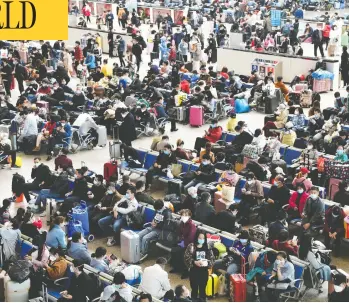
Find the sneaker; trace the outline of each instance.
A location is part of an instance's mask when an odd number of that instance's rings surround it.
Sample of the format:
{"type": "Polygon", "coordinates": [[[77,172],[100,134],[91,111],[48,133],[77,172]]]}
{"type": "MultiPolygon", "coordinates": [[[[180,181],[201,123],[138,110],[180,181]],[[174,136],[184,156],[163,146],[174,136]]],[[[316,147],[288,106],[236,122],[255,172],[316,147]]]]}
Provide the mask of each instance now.
{"type": "Polygon", "coordinates": [[[97,146],[99,145],[93,147],[94,150],[100,150],[104,148],[101,146],[97,146]]]}
{"type": "Polygon", "coordinates": [[[148,256],[148,254],[141,254],[141,256],[140,261],[141,261],[145,260],[148,256]]]}
{"type": "Polygon", "coordinates": [[[12,166],[9,168],[12,170],[20,169],[20,167],[16,165],[12,166]]]}
{"type": "Polygon", "coordinates": [[[110,247],[115,245],[116,244],[116,240],[115,242],[114,238],[109,238],[107,242],[107,246],[110,247]]]}

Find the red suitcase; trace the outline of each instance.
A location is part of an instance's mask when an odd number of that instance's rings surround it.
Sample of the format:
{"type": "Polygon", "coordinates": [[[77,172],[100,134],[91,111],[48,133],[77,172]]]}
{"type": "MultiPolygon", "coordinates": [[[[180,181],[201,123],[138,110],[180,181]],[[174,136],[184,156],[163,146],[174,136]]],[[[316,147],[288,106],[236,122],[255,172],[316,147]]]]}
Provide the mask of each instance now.
{"type": "Polygon", "coordinates": [[[337,192],[338,192],[339,188],[339,183],[343,180],[335,178],[330,178],[329,183],[329,200],[334,201],[334,197],[337,192]]]}
{"type": "Polygon", "coordinates": [[[241,265],[241,274],[236,274],[230,275],[230,298],[232,302],[246,302],[247,292],[247,288],[245,270],[245,260],[246,259],[242,258],[241,265]]]}
{"type": "Polygon", "coordinates": [[[115,176],[117,180],[118,178],[118,172],[117,167],[118,169],[117,162],[118,161],[111,161],[104,164],[104,178],[108,183],[109,181],[111,176],[115,176]]]}
{"type": "Polygon", "coordinates": [[[189,122],[191,126],[202,126],[203,124],[203,115],[204,117],[203,107],[201,106],[192,106],[190,107],[189,118],[189,122]]]}

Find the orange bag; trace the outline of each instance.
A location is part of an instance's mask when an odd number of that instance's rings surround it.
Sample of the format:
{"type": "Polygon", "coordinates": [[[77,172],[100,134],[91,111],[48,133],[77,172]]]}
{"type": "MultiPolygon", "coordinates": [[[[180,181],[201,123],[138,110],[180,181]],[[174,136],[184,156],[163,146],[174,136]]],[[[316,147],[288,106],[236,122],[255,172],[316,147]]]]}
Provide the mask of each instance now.
{"type": "Polygon", "coordinates": [[[344,237],[345,239],[349,239],[349,216],[346,216],[344,219],[344,237]]]}
{"type": "Polygon", "coordinates": [[[321,156],[317,159],[317,168],[319,173],[324,173],[325,169],[325,158],[321,156]]]}
{"type": "Polygon", "coordinates": [[[21,203],[24,202],[24,194],[23,193],[18,197],[16,196],[15,202],[17,203],[21,203]]]}

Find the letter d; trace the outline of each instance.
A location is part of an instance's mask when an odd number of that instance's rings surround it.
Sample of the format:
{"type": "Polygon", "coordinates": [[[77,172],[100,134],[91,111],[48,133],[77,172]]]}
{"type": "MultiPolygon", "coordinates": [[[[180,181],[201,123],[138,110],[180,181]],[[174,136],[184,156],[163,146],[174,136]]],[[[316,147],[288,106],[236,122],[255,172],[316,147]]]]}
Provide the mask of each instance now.
{"type": "Polygon", "coordinates": [[[22,29],[28,29],[33,27],[36,21],[36,11],[35,7],[32,2],[28,1],[20,1],[20,2],[22,5],[22,29]],[[32,22],[30,26],[28,28],[26,25],[26,13],[27,15],[26,8],[26,4],[29,4],[31,6],[32,14],[32,22]]]}

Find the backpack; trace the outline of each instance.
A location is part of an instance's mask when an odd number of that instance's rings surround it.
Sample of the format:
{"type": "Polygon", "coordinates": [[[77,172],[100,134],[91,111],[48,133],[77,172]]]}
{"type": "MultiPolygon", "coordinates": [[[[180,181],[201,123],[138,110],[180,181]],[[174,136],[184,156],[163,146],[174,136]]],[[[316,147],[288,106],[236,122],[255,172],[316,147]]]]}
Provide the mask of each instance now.
{"type": "Polygon", "coordinates": [[[15,173],[12,178],[12,191],[18,198],[22,192],[22,185],[25,184],[25,178],[21,175],[17,173],[15,173]]]}
{"type": "Polygon", "coordinates": [[[128,227],[132,228],[133,229],[142,229],[144,222],[143,216],[141,212],[137,210],[132,212],[127,215],[127,223],[128,227]]]}
{"type": "Polygon", "coordinates": [[[179,220],[170,219],[165,221],[164,221],[162,230],[161,231],[159,238],[160,243],[161,243],[166,246],[172,247],[176,245],[178,243],[179,227],[179,220]]]}
{"type": "Polygon", "coordinates": [[[100,279],[99,280],[99,276],[93,273],[89,273],[88,275],[91,279],[93,281],[93,285],[95,286],[91,292],[92,298],[89,298],[90,300],[91,301],[99,297],[100,297],[100,295],[103,291],[104,288],[102,283],[100,279]]]}
{"type": "Polygon", "coordinates": [[[28,279],[30,275],[30,271],[31,263],[25,260],[17,260],[9,266],[8,273],[8,275],[12,281],[19,283],[22,283],[28,279]]]}

